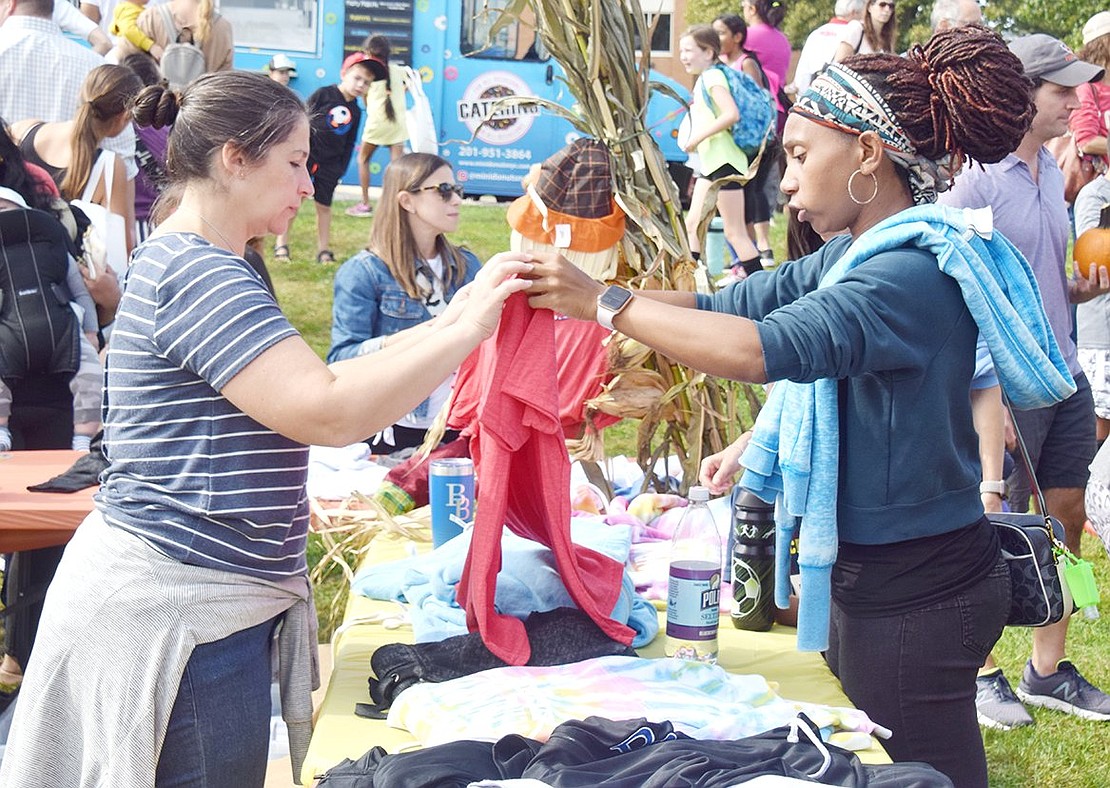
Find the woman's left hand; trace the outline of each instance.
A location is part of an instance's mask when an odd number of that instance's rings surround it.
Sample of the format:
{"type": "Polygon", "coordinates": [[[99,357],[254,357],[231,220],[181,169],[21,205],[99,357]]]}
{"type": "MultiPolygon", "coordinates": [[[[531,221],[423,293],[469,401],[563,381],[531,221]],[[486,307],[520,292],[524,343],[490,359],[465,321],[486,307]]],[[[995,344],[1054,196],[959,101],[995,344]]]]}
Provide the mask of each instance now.
{"type": "Polygon", "coordinates": [[[534,308],[547,308],[564,315],[586,321],[595,321],[597,314],[597,299],[606,287],[593,279],[556,252],[532,253],[533,267],[526,277],[532,280],[529,290],[529,304],[534,308]]]}
{"type": "Polygon", "coordinates": [[[505,301],[511,294],[530,288],[531,283],[526,277],[534,266],[529,262],[531,256],[526,253],[503,252],[493,256],[481,269],[469,287],[459,314],[455,321],[458,324],[468,324],[479,332],[481,340],[492,336],[497,327],[505,301]]]}

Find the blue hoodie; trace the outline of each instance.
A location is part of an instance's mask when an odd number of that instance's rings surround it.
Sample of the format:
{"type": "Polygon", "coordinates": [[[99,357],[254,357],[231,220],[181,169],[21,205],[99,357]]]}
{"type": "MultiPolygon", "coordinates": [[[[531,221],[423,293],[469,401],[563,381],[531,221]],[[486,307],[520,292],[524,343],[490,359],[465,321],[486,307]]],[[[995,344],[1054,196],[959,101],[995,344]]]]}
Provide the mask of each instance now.
{"type": "Polygon", "coordinates": [[[789,380],[777,387],[759,416],[754,436],[741,461],[747,468],[741,485],[768,500],[776,499],[777,540],[780,556],[775,599],[785,607],[788,594],[785,555],[795,516],[802,517],[798,559],[804,590],[799,613],[799,649],[820,650],[827,648],[829,577],[839,541],[879,545],[949,532],[973,521],[981,511],[976,500],[970,518],[962,512],[975,497],[965,472],[977,474],[968,388],[974,369],[974,339],[979,331],[990,349],[1006,394],[1019,407],[1041,407],[1074,393],[1074,384],[1049,328],[1032,271],[1015,247],[993,230],[991,212],[919,206],[884,220],[848,246],[848,238],[829,244],[803,272],[784,282],[806,288],[817,278],[816,292],[778,286],[723,300],[717,305],[764,317],[759,326],[769,379],[789,380]]]}

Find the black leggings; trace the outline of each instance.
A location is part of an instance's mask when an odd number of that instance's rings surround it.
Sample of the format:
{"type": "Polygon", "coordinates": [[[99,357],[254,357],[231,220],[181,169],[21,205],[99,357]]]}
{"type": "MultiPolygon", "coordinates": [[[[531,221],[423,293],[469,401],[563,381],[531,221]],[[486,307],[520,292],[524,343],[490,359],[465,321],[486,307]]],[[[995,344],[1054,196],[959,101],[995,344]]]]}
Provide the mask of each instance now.
{"type": "Polygon", "coordinates": [[[987,764],[975,706],[976,674],[1002,632],[1010,605],[1010,576],[1002,559],[981,582],[940,602],[904,614],[870,618],[850,615],[833,601],[830,646],[825,658],[853,704],[895,734],[882,744],[894,761],[923,761],[949,776],[957,788],[987,788],[987,764]]]}
{"type": "MultiPolygon", "coordinates": [[[[13,441],[13,450],[70,449],[73,436],[73,410],[69,382],[71,374],[42,377],[9,383],[12,393],[12,411],[9,423],[13,441]]],[[[64,545],[21,552],[7,556],[3,587],[3,597],[6,608],[16,607],[5,619],[4,649],[25,668],[29,659],[42,610],[44,594],[54,575],[64,550],[64,545]]]]}

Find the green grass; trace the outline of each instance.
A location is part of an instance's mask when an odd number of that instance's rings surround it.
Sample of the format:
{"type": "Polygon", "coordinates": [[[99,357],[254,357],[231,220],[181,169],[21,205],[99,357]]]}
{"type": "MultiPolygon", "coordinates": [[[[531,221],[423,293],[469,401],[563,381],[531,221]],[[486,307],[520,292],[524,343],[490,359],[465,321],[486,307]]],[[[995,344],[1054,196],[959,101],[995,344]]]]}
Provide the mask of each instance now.
{"type": "MultiPolygon", "coordinates": [[[[1029,708],[1037,723],[1033,726],[1006,732],[983,729],[992,788],[1017,788],[1021,786],[1066,786],[1100,788],[1108,784],[1105,761],[1108,730],[1105,723],[1092,722],[1048,710],[1029,708]]],[[[1067,645],[1067,655],[1091,682],[1110,691],[1110,563],[1101,543],[1085,534],[1082,545],[1084,555],[1093,565],[1096,577],[1103,592],[1103,614],[1109,618],[1088,622],[1077,616],[1071,620],[1067,645]]],[[[1005,631],[995,650],[996,659],[1015,687],[1031,649],[1032,633],[1030,629],[1010,628],[1005,631]]]]}
{"type": "MultiPolygon", "coordinates": [[[[1071,786],[1096,788],[1110,783],[1105,774],[1105,743],[1110,727],[1050,711],[1033,709],[1036,726],[1009,732],[984,730],[992,787],[1015,788],[1022,786],[1071,786]]],[[[316,351],[323,357],[329,344],[332,280],[337,266],[315,264],[315,235],[312,203],[307,203],[290,232],[294,264],[269,264],[283,308],[316,351]]],[[[1110,628],[1106,621],[1089,622],[1078,618],[1072,621],[1067,652],[1087,678],[1098,686],[1110,688],[1110,628]]],[[[505,206],[467,203],[463,205],[461,226],[452,240],[467,245],[483,260],[508,247],[509,232],[504,220],[505,206]]],[[[331,244],[340,262],[365,245],[372,220],[347,217],[342,212],[350,203],[336,203],[331,244]]],[[[1008,629],[994,652],[1014,685],[1030,652],[1031,630],[1008,629]]],[[[636,422],[624,421],[606,430],[606,454],[636,456],[636,422]]],[[[1085,535],[1083,548],[1094,566],[1097,579],[1110,601],[1110,563],[1099,542],[1085,535]]],[[[328,610],[333,599],[345,592],[346,582],[338,572],[315,589],[319,610],[328,610]]],[[[772,231],[778,259],[783,259],[785,222],[780,217],[772,231]]],[[[320,638],[327,642],[336,623],[322,616],[320,638]]],[[[317,539],[311,538],[308,559],[314,563],[323,552],[317,539]]],[[[1106,616],[1110,621],[1110,604],[1106,604],[1106,616]]]]}

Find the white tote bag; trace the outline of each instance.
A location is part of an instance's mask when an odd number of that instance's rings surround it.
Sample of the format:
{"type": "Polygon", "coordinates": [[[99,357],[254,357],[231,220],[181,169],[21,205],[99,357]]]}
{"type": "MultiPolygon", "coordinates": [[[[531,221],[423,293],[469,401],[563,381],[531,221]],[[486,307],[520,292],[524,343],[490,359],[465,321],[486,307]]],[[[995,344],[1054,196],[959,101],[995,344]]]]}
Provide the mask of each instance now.
{"type": "Polygon", "coordinates": [[[412,152],[433,154],[438,155],[438,135],[431,109],[430,102],[423,89],[423,83],[419,74],[411,68],[406,68],[408,89],[413,101],[413,106],[406,110],[406,123],[409,136],[409,146],[412,152]]]}
{"type": "Polygon", "coordinates": [[[105,185],[104,202],[110,204],[115,166],[115,153],[106,150],[101,152],[95,163],[81,198],[71,201],[71,205],[81,210],[91,222],[85,234],[84,251],[96,265],[98,270],[109,264],[119,275],[123,274],[128,264],[125,222],[124,216],[111,212],[106,206],[93,202],[92,197],[102,177],[105,185]]]}

